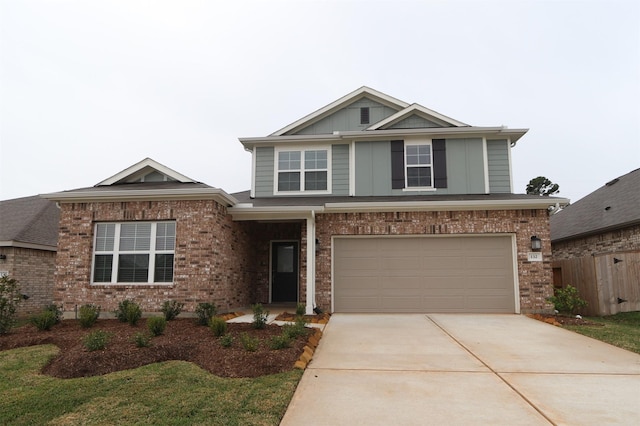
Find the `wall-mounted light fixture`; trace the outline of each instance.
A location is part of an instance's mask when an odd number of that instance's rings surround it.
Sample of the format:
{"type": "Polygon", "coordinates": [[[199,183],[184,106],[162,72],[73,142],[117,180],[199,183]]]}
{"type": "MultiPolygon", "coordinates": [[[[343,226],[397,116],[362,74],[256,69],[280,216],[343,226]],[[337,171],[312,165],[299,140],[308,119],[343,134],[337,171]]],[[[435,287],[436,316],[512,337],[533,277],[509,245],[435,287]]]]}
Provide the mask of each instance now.
{"type": "Polygon", "coordinates": [[[533,251],[537,251],[541,250],[542,246],[542,240],[536,236],[531,236],[531,248],[533,251]]]}
{"type": "Polygon", "coordinates": [[[5,260],[7,258],[5,254],[0,254],[0,260],[5,260]]]}
{"type": "Polygon", "coordinates": [[[320,241],[317,237],[315,240],[315,249],[316,253],[318,253],[320,249],[320,241]]]}

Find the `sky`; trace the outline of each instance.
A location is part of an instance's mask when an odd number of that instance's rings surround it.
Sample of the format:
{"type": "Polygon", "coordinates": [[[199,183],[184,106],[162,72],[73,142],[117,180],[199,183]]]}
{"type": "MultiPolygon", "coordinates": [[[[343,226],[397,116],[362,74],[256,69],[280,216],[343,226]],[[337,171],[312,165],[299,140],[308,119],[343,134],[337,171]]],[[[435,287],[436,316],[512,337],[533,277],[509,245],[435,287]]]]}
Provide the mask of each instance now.
{"type": "Polygon", "coordinates": [[[609,181],[640,167],[640,2],[613,0],[591,1],[402,1],[275,1],[143,1],[1,0],[0,5],[0,200],[92,186],[149,157],[191,178],[232,193],[250,189],[251,158],[237,138],[265,136],[365,85],[409,103],[417,103],[470,125],[531,129],[512,150],[514,193],[524,193],[528,180],[541,175],[560,185],[560,196],[576,201],[609,181]]]}

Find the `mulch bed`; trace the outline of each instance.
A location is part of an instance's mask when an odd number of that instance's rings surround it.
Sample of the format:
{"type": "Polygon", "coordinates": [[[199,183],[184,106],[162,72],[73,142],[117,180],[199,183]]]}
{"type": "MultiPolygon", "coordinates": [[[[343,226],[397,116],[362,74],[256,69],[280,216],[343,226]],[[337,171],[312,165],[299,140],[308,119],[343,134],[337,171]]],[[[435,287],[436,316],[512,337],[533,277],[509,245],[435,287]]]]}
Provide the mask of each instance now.
{"type": "Polygon", "coordinates": [[[598,323],[581,318],[578,318],[574,316],[559,315],[543,314],[528,314],[527,316],[531,318],[557,326],[570,325],[595,326],[603,326],[603,324],[598,323]]]}
{"type": "Polygon", "coordinates": [[[0,335],[0,351],[20,347],[47,344],[52,344],[60,347],[60,352],[43,370],[44,374],[60,378],[69,378],[95,376],[138,367],[153,363],[171,360],[180,360],[192,362],[215,375],[222,377],[255,377],[283,372],[291,370],[302,353],[308,337],[302,336],[295,340],[289,348],[275,350],[269,349],[269,339],[282,333],[281,327],[271,324],[260,330],[254,329],[251,324],[228,323],[228,333],[234,337],[232,347],[224,348],[208,327],[196,325],[195,319],[179,318],[168,322],[164,334],[152,338],[150,347],[138,348],[133,341],[134,334],[147,331],[146,320],[142,319],[135,327],[112,319],[100,319],[89,329],[82,328],[76,320],[65,320],[48,331],[39,331],[32,325],[22,326],[5,335],[0,335]],[[89,351],[82,344],[83,337],[96,330],[102,330],[113,334],[105,350],[89,351]],[[254,353],[243,349],[240,339],[242,332],[261,340],[258,348],[254,353]]]}

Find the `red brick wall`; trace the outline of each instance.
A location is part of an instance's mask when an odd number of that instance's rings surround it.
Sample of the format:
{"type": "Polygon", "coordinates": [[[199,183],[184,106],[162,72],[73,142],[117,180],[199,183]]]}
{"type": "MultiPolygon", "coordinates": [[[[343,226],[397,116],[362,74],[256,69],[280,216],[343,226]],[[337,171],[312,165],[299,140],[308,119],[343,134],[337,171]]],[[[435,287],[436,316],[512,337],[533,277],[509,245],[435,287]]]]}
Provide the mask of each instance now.
{"type": "Polygon", "coordinates": [[[29,299],[23,300],[19,303],[16,316],[23,317],[39,312],[47,305],[53,303],[53,295],[56,252],[52,251],[12,247],[1,247],[0,252],[8,257],[0,262],[0,271],[8,272],[9,276],[17,280],[21,293],[27,295],[29,299]]]}
{"type": "Polygon", "coordinates": [[[322,243],[316,261],[316,302],[321,309],[329,311],[331,306],[331,252],[330,245],[331,237],[335,235],[405,235],[509,233],[516,235],[518,272],[521,313],[547,311],[553,308],[546,300],[552,293],[551,251],[548,214],[546,210],[522,210],[482,211],[407,212],[317,214],[316,235],[322,243]],[[528,262],[527,257],[531,244],[530,239],[534,234],[542,239],[543,262],[528,262]]]}
{"type": "Polygon", "coordinates": [[[256,269],[254,262],[254,249],[247,226],[231,220],[225,207],[212,200],[199,201],[164,201],[85,203],[62,203],[61,208],[58,260],[56,274],[54,297],[56,303],[63,303],[65,311],[73,311],[76,305],[91,303],[101,305],[103,312],[113,311],[121,300],[131,299],[139,303],[144,311],[158,311],[165,300],[177,300],[185,303],[184,311],[192,313],[199,302],[213,302],[221,312],[248,305],[255,297],[253,292],[256,269]],[[92,261],[94,223],[101,221],[134,221],[176,220],[176,239],[174,269],[174,283],[170,285],[90,285],[92,261]]]}

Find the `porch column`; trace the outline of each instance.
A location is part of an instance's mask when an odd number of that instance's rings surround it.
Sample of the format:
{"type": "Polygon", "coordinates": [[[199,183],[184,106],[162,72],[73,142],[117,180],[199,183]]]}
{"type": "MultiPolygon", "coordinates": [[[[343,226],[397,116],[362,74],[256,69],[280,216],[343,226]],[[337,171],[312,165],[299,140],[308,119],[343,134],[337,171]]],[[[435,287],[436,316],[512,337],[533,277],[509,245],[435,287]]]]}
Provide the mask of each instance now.
{"type": "Polygon", "coordinates": [[[306,219],[306,233],[307,237],[306,246],[307,249],[306,254],[306,259],[307,267],[306,271],[307,275],[306,284],[306,315],[312,315],[313,313],[315,297],[315,243],[316,239],[315,232],[315,213],[313,210],[310,217],[306,219]]]}

